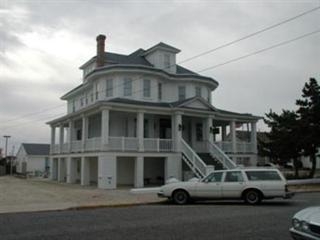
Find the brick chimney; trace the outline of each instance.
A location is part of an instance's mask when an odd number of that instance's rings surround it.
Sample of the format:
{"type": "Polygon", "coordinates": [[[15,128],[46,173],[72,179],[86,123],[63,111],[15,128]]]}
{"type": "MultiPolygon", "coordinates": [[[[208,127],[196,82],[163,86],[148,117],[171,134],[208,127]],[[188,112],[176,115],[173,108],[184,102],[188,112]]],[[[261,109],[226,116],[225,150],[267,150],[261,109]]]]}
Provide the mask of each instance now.
{"type": "Polygon", "coordinates": [[[101,34],[96,37],[97,44],[97,48],[96,63],[96,67],[100,67],[104,66],[105,58],[105,42],[106,36],[101,34]]]}

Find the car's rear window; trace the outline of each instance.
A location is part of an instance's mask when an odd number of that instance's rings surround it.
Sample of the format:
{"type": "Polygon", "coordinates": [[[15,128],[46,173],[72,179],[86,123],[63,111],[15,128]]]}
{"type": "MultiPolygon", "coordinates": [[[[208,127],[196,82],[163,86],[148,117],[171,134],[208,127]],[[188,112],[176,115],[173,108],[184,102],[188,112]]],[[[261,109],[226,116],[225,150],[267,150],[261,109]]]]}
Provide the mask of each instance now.
{"type": "Polygon", "coordinates": [[[249,181],[264,181],[277,180],[281,181],[282,180],[278,172],[274,171],[247,171],[245,172],[249,181]]]}

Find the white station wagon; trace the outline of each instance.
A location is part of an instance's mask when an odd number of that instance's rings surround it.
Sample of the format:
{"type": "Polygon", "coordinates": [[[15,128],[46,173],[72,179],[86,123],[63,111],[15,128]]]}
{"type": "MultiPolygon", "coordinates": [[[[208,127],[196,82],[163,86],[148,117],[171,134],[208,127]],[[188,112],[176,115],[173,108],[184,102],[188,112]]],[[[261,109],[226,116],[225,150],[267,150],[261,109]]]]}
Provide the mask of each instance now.
{"type": "Polygon", "coordinates": [[[243,199],[246,203],[253,204],[258,204],[264,199],[269,199],[278,197],[283,198],[291,198],[294,194],[288,191],[285,178],[278,169],[262,168],[235,168],[237,169],[228,170],[214,171],[207,176],[200,180],[197,179],[193,181],[183,182],[171,179],[167,184],[161,187],[158,193],[158,197],[165,197],[177,204],[185,204],[190,200],[205,199],[243,199]]]}

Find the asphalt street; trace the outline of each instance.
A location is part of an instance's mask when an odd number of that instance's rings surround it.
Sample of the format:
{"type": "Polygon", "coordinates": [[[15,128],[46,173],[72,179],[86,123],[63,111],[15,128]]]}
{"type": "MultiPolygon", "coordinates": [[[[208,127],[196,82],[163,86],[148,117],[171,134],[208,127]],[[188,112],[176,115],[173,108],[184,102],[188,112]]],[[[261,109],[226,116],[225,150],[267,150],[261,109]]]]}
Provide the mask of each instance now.
{"type": "Polygon", "coordinates": [[[320,193],[306,193],[296,195],[292,200],[268,200],[257,206],[250,206],[238,201],[223,201],[205,202],[182,206],[177,206],[169,203],[165,203],[141,206],[123,207],[82,210],[24,213],[0,214],[0,240],[14,240],[21,239],[26,240],[61,239],[74,239],[78,240],[87,239],[108,239],[112,240],[135,239],[168,239],[172,240],[205,239],[259,240],[284,240],[291,239],[288,230],[291,223],[291,217],[299,210],[309,206],[320,205],[320,193]]]}

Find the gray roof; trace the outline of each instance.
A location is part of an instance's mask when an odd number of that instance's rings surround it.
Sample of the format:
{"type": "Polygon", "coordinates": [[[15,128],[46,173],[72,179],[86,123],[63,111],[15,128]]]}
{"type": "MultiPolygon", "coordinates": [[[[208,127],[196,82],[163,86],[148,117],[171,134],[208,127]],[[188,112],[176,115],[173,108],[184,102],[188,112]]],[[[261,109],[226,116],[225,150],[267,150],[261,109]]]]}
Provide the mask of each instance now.
{"type": "MultiPolygon", "coordinates": [[[[128,55],[121,54],[109,52],[105,52],[105,63],[110,64],[125,64],[140,65],[144,66],[153,67],[153,65],[145,58],[145,54],[153,49],[155,49],[159,47],[170,49],[175,52],[179,52],[180,50],[173,47],[164,43],[160,42],[160,43],[152,47],[147,50],[140,48],[128,55]]],[[[185,74],[198,75],[198,74],[177,64],[176,65],[177,69],[176,70],[176,74],[185,74]]],[[[87,62],[80,67],[81,68],[82,68],[89,63],[96,60],[96,56],[94,56],[87,62]]]]}
{"type": "Polygon", "coordinates": [[[25,150],[28,155],[49,155],[50,149],[50,145],[48,144],[42,144],[26,143],[22,143],[22,147],[23,146],[25,150]]]}

